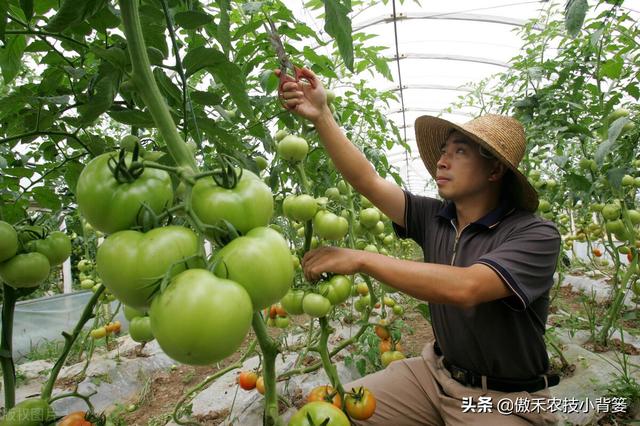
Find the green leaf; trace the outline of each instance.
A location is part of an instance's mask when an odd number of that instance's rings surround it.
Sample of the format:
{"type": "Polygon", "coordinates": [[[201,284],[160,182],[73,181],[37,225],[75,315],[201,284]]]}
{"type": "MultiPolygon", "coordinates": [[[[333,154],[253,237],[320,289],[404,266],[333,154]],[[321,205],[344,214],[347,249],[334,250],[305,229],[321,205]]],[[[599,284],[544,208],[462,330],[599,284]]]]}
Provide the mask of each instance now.
{"type": "Polygon", "coordinates": [[[220,9],[220,20],[217,27],[217,38],[221,45],[225,54],[226,54],[228,58],[231,47],[230,24],[229,18],[230,0],[217,0],[218,5],[220,9]]]}
{"type": "Polygon", "coordinates": [[[569,35],[575,38],[580,32],[589,7],[587,0],[568,0],[565,12],[565,26],[569,35]]]}
{"type": "Polygon", "coordinates": [[[627,93],[635,99],[637,100],[640,99],[640,89],[636,83],[634,82],[635,83],[630,83],[625,89],[627,93]]]}
{"type": "Polygon", "coordinates": [[[323,0],[325,5],[325,29],[329,35],[335,38],[338,45],[339,52],[346,66],[350,71],[354,71],[354,58],[352,32],[351,20],[347,15],[351,12],[350,5],[344,4],[339,0],[323,0]]]}
{"type": "Polygon", "coordinates": [[[218,105],[222,103],[222,99],[220,95],[214,93],[202,91],[192,91],[190,95],[191,100],[196,103],[202,105],[211,106],[218,105]]]}
{"type": "Polygon", "coordinates": [[[207,24],[213,22],[213,17],[205,12],[199,11],[187,11],[183,12],[179,12],[175,14],[174,20],[177,25],[185,29],[194,29],[207,24]]]}
{"type": "Polygon", "coordinates": [[[430,310],[428,305],[424,303],[421,303],[416,306],[416,310],[420,313],[427,322],[431,322],[430,314],[430,310]]]}
{"type": "Polygon", "coordinates": [[[100,65],[93,93],[89,95],[88,101],[85,104],[78,107],[78,111],[80,115],[79,125],[88,125],[94,122],[97,118],[111,107],[119,86],[119,81],[121,76],[121,72],[108,62],[104,61],[100,65]]]}
{"type": "Polygon", "coordinates": [[[592,185],[590,181],[586,177],[573,173],[569,173],[571,174],[567,174],[565,178],[569,187],[575,189],[579,191],[587,192],[591,189],[592,185]]]}
{"type": "Polygon", "coordinates": [[[20,0],[20,5],[25,15],[27,22],[30,21],[33,16],[33,0],[20,0]]]}
{"type": "Polygon", "coordinates": [[[601,65],[600,70],[600,74],[601,78],[606,77],[613,79],[619,79],[622,73],[623,68],[624,64],[623,57],[617,56],[613,58],[605,61],[601,65]]]}
{"type": "Polygon", "coordinates": [[[111,5],[107,4],[102,8],[88,20],[90,26],[100,32],[104,33],[108,29],[113,28],[117,28],[121,23],[121,19],[114,12],[111,5]]]}
{"type": "Polygon", "coordinates": [[[162,65],[162,64],[164,60],[164,56],[162,52],[158,49],[150,46],[147,46],[146,50],[148,55],[150,64],[153,65],[162,65]]]}
{"type": "Polygon", "coordinates": [[[123,71],[125,70],[125,67],[128,61],[127,53],[123,49],[116,47],[112,47],[108,49],[104,49],[100,47],[96,46],[92,46],[90,50],[98,57],[103,60],[107,61],[119,69],[123,71]]]}
{"type": "Polygon", "coordinates": [[[45,186],[41,186],[32,189],[31,193],[34,199],[41,207],[50,209],[55,211],[59,209],[61,205],[60,197],[55,193],[53,189],[45,186]]]}
{"type": "Polygon", "coordinates": [[[5,36],[6,26],[8,18],[8,7],[7,0],[0,0],[0,41],[5,42],[5,36]]]}
{"type": "Polygon", "coordinates": [[[13,167],[9,168],[5,168],[3,171],[6,175],[11,176],[26,178],[30,178],[34,173],[35,172],[31,169],[24,168],[18,167],[13,167]]]}
{"type": "Polygon", "coordinates": [[[253,119],[254,115],[247,92],[245,78],[240,68],[235,64],[229,61],[223,53],[213,48],[199,47],[186,54],[183,63],[188,77],[202,68],[207,68],[217,81],[221,81],[229,91],[231,97],[241,112],[249,119],[253,119]]]}
{"type": "Polygon", "coordinates": [[[25,36],[21,35],[17,35],[10,40],[3,49],[0,49],[0,66],[5,84],[9,84],[16,76],[20,70],[22,65],[22,58],[26,45],[25,36]]]}
{"type": "Polygon", "coordinates": [[[64,178],[70,191],[75,192],[76,187],[79,176],[83,169],[84,165],[76,161],[69,161],[65,166],[64,178]]]}
{"type": "MultiPolygon", "coordinates": [[[[159,68],[155,68],[153,71],[153,74],[158,85],[162,93],[168,98],[173,100],[173,104],[175,104],[182,106],[182,92],[164,72],[164,71],[159,68]]],[[[169,104],[172,104],[170,101],[169,104]]]]}
{"type": "Polygon", "coordinates": [[[87,1],[78,2],[77,0],[64,0],[55,15],[50,18],[46,26],[44,27],[46,31],[56,33],[61,32],[70,27],[82,21],[85,11],[87,1]]]}
{"type": "Polygon", "coordinates": [[[127,125],[144,128],[155,128],[156,126],[151,115],[147,111],[133,110],[128,109],[126,110],[108,111],[109,116],[116,121],[127,125]]]}

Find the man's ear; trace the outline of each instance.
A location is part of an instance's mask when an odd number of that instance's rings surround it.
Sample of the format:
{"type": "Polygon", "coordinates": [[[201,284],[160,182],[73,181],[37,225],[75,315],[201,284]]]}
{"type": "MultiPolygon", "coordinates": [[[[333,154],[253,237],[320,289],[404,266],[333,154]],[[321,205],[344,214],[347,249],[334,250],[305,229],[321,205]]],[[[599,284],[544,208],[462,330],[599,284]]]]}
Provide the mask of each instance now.
{"type": "Polygon", "coordinates": [[[491,170],[491,172],[489,176],[489,181],[494,182],[499,181],[504,176],[507,171],[507,167],[501,162],[498,160],[494,160],[494,164],[491,170]]]}

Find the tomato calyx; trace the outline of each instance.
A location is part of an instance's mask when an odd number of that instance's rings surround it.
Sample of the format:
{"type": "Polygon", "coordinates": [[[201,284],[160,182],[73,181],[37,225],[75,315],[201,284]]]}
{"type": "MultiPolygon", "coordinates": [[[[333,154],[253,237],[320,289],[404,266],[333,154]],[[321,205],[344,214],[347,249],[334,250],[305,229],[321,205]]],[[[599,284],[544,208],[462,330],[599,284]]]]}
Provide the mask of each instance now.
{"type": "Polygon", "coordinates": [[[217,186],[227,189],[234,189],[242,178],[244,168],[236,166],[234,158],[224,154],[220,154],[219,159],[220,167],[208,173],[197,175],[196,178],[203,177],[207,175],[212,177],[217,186]]]}
{"type": "Polygon", "coordinates": [[[132,159],[131,163],[127,166],[126,157],[127,152],[124,148],[120,149],[117,161],[114,155],[110,157],[107,164],[114,177],[118,183],[131,183],[140,177],[144,171],[144,165],[139,160],[139,144],[136,144],[133,149],[132,159]]]}

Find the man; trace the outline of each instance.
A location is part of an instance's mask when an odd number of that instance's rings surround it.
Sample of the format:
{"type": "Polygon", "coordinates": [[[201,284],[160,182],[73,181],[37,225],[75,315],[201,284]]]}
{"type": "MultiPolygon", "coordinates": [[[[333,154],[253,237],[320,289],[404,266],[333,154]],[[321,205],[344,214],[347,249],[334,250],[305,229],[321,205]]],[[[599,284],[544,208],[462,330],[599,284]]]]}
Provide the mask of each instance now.
{"type": "Polygon", "coordinates": [[[343,134],[328,108],[322,85],[311,71],[304,70],[308,84],[288,82],[283,85],[283,99],[287,108],[313,122],[323,144],[335,165],[349,183],[391,219],[398,237],[414,239],[423,249],[425,262],[414,262],[362,251],[327,247],[309,251],[302,261],[305,277],[312,282],[325,272],[347,274],[363,273],[429,303],[436,342],[426,345],[420,357],[393,362],[386,369],[346,385],[346,389],[362,385],[373,391],[378,403],[374,416],[363,424],[380,425],[499,425],[556,424],[556,416],[546,410],[549,387],[558,383],[558,377],[546,375],[549,362],[543,337],[548,311],[549,295],[560,247],[560,237],[554,225],[534,215],[538,202],[536,191],[517,167],[524,154],[526,142],[522,125],[511,117],[486,115],[459,126],[436,117],[424,116],[417,119],[415,125],[418,148],[427,169],[436,182],[443,201],[411,194],[379,176],[364,156],[343,134]]]}

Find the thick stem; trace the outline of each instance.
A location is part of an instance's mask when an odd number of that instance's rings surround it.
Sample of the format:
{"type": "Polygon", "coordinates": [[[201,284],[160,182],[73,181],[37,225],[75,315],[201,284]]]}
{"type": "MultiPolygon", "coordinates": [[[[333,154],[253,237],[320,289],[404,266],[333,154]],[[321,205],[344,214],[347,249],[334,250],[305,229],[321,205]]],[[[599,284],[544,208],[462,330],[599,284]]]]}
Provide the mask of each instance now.
{"type": "Polygon", "coordinates": [[[41,398],[46,400],[50,399],[54,385],[72,347],[87,321],[92,318],[94,308],[101,295],[105,289],[104,285],[101,284],[90,300],[87,304],[71,335],[64,332],[63,335],[65,339],[65,345],[61,354],[51,371],[49,378],[43,388],[41,398]]]}
{"type": "Polygon", "coordinates": [[[138,0],[119,0],[125,35],[127,42],[133,70],[131,77],[137,89],[167,145],[168,150],[178,166],[188,167],[197,172],[197,166],[194,159],[177,129],[165,100],[161,94],[152,73],[141,28],[137,5],[138,0]]]}
{"type": "Polygon", "coordinates": [[[275,365],[276,357],[279,351],[277,346],[272,339],[268,336],[266,327],[263,319],[259,311],[255,311],[253,315],[252,325],[262,352],[263,358],[263,369],[262,373],[265,389],[265,407],[263,419],[263,425],[270,426],[279,426],[283,425],[278,413],[278,397],[276,387],[276,372],[275,365]]]}
{"type": "Polygon", "coordinates": [[[326,317],[319,318],[319,320],[321,327],[321,335],[318,350],[324,370],[328,376],[332,386],[337,390],[343,400],[344,400],[344,389],[340,381],[335,365],[332,364],[331,360],[331,356],[328,350],[328,340],[329,336],[333,330],[330,326],[326,317]]]}
{"type": "Polygon", "coordinates": [[[605,317],[605,321],[598,337],[599,343],[606,347],[608,340],[609,331],[617,319],[623,304],[624,299],[626,294],[631,275],[635,272],[638,266],[638,255],[634,256],[625,273],[621,281],[621,284],[617,290],[616,296],[612,305],[608,313],[605,317]]]}
{"type": "Polygon", "coordinates": [[[12,353],[12,343],[13,321],[16,301],[18,297],[16,290],[8,285],[3,283],[3,291],[2,320],[2,333],[0,343],[0,362],[3,374],[4,389],[5,411],[14,407],[15,403],[15,368],[12,353]]]}

